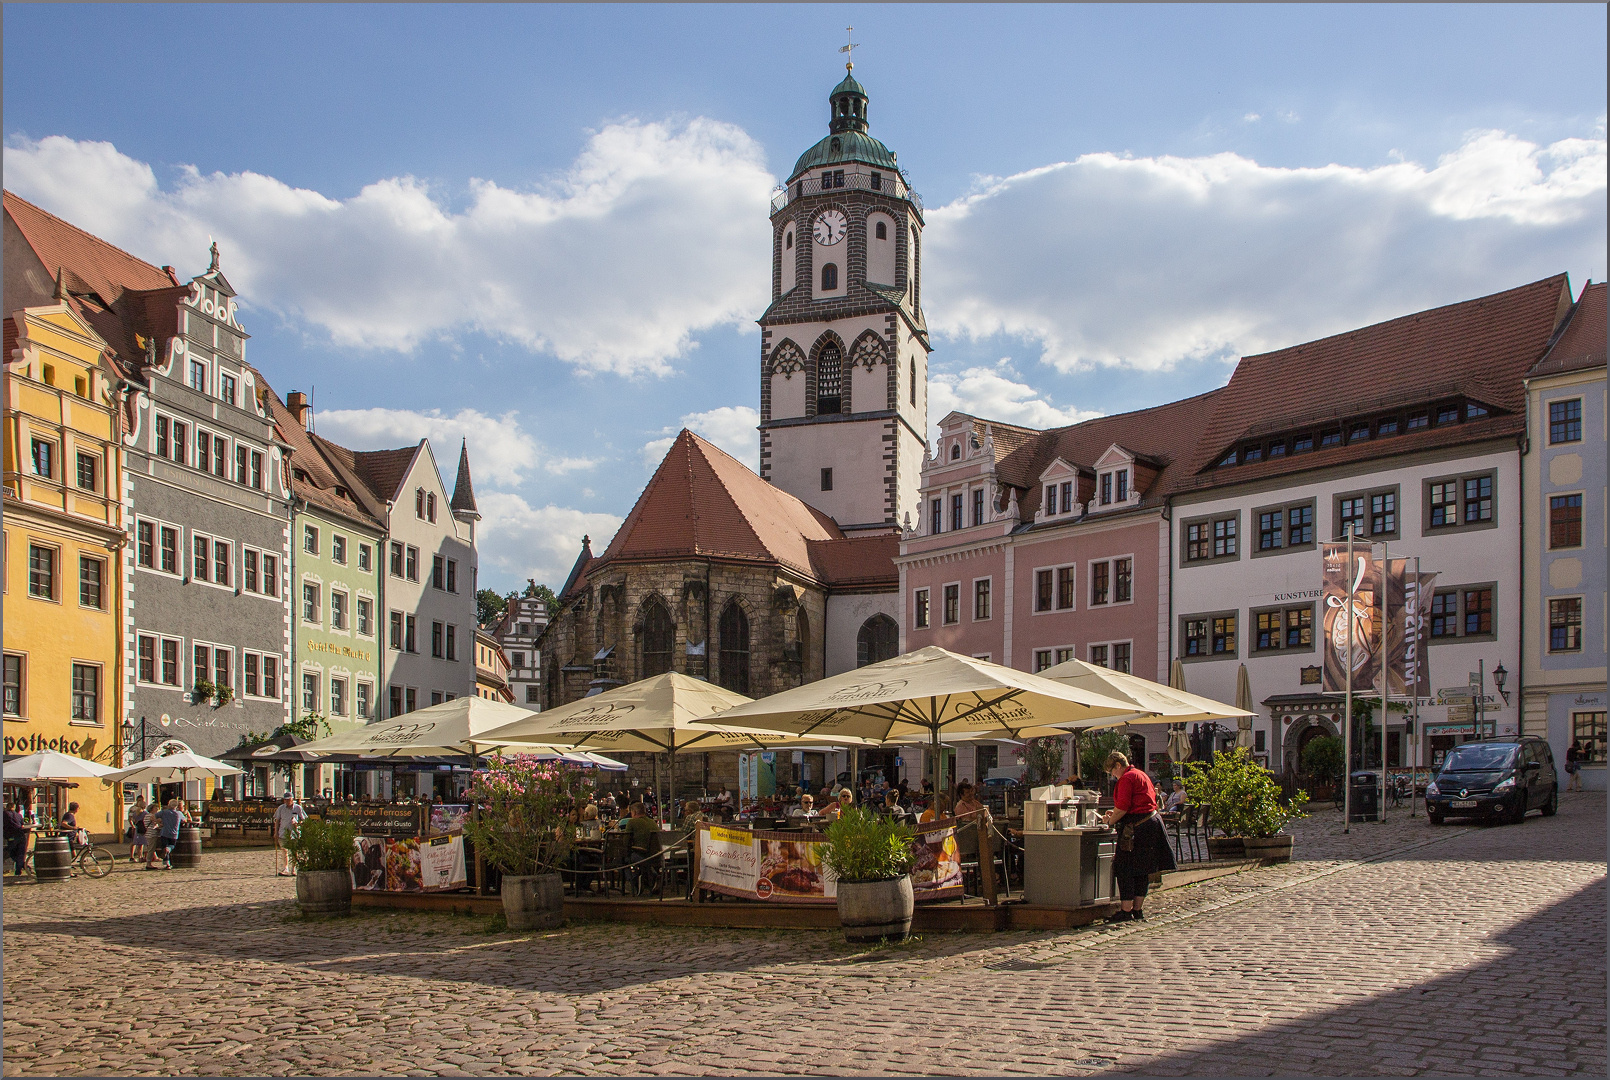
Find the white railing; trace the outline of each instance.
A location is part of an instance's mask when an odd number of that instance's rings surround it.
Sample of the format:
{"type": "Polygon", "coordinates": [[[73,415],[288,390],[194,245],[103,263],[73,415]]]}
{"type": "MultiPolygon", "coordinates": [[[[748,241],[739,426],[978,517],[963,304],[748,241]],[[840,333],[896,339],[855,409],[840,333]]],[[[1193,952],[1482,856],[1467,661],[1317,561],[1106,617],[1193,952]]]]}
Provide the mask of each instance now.
{"type": "Polygon", "coordinates": [[[901,174],[893,172],[880,172],[875,175],[857,171],[830,169],[816,169],[786,186],[774,190],[771,202],[771,212],[775,213],[802,195],[809,195],[851,190],[873,191],[909,200],[921,213],[924,209],[922,199],[901,174]],[[836,183],[824,187],[823,172],[831,173],[836,183]]]}

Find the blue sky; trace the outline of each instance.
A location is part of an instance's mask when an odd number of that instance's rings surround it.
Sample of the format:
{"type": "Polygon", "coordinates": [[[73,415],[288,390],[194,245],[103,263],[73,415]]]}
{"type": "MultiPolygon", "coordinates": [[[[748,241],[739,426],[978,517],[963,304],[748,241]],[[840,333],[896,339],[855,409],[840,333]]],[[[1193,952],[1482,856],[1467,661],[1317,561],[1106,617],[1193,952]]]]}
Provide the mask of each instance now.
{"type": "Polygon", "coordinates": [[[1575,285],[1606,276],[1604,6],[1203,6],[80,6],[5,6],[5,186],[151,261],[198,273],[213,235],[244,301],[252,357],[281,392],[316,386],[320,431],[357,446],[395,445],[428,434],[446,457],[461,433],[469,437],[485,513],[482,580],[496,586],[561,578],[584,531],[605,542],[676,428],[691,425],[754,464],[758,336],[753,321],[765,304],[768,190],[826,129],[826,91],[840,78],[844,27],[853,23],[873,133],[895,149],[928,207],[926,310],[935,332],[933,422],[949,407],[1040,426],[1153,404],[1222,384],[1235,357],[1569,271],[1575,285]]]}

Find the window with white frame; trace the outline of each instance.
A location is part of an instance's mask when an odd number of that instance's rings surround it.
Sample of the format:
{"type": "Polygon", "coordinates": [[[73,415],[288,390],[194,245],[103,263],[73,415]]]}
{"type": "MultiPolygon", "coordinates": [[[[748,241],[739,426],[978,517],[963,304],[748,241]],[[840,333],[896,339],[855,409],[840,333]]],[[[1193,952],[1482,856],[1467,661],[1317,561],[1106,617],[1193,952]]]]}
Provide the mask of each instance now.
{"type": "Polygon", "coordinates": [[[356,600],[356,631],[360,636],[369,637],[374,636],[374,602],[372,598],[361,596],[356,600]]]}
{"type": "Polygon", "coordinates": [[[243,694],[249,697],[280,701],[281,694],[279,657],[273,654],[243,651],[243,694]]]}
{"type": "Polygon", "coordinates": [[[951,583],[943,586],[943,597],[942,620],[945,625],[953,625],[959,622],[960,618],[959,610],[960,604],[960,583],[951,583]]]}
{"type": "Polygon", "coordinates": [[[302,676],[302,694],[301,707],[304,714],[318,712],[320,707],[321,674],[313,671],[304,670],[302,676]]]}
{"type": "Polygon", "coordinates": [[[989,620],[991,616],[992,596],[992,579],[987,577],[974,580],[973,619],[979,621],[989,620]]]}
{"type": "Polygon", "coordinates": [[[930,590],[925,588],[915,590],[913,606],[913,626],[917,629],[925,629],[929,627],[930,621],[930,590]]]}
{"type": "Polygon", "coordinates": [[[347,563],[347,538],[340,534],[332,534],[331,545],[331,557],[334,562],[344,565],[347,563]]]}
{"type": "Polygon", "coordinates": [[[368,573],[373,571],[372,557],[372,545],[365,543],[358,544],[358,570],[368,573]]]}
{"type": "Polygon", "coordinates": [[[312,524],[305,524],[303,532],[303,552],[317,556],[320,551],[320,529],[312,524]]]}
{"type": "Polygon", "coordinates": [[[304,581],[302,591],[302,621],[308,624],[317,625],[321,623],[321,589],[318,584],[304,581]]]}
{"type": "Polygon", "coordinates": [[[355,685],[355,710],[357,718],[367,720],[372,719],[373,701],[373,684],[359,680],[355,685]]]}
{"type": "Polygon", "coordinates": [[[330,594],[331,608],[331,629],[338,631],[346,631],[348,627],[349,598],[347,593],[332,589],[330,594]]]}
{"type": "Polygon", "coordinates": [[[329,702],[330,710],[329,715],[333,717],[345,717],[347,713],[347,680],[342,677],[332,676],[329,681],[329,702]]]}

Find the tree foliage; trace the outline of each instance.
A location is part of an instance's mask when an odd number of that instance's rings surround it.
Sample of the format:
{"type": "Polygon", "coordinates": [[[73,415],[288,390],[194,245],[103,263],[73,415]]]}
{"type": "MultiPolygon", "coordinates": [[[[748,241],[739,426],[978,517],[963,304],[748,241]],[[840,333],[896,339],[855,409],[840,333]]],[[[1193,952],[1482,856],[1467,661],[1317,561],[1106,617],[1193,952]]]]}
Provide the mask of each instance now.
{"type": "Polygon", "coordinates": [[[494,590],[483,588],[476,593],[478,623],[483,627],[489,625],[506,609],[506,599],[494,590]]]}
{"type": "Polygon", "coordinates": [[[1211,764],[1186,763],[1184,780],[1188,799],[1194,804],[1208,806],[1210,823],[1229,836],[1269,837],[1278,833],[1289,821],[1306,816],[1307,792],[1299,789],[1287,804],[1281,804],[1281,787],[1269,772],[1254,761],[1246,747],[1236,747],[1215,753],[1211,764]]]}
{"type": "Polygon", "coordinates": [[[1303,749],[1300,762],[1302,772],[1312,780],[1326,784],[1340,780],[1343,770],[1343,740],[1336,736],[1325,735],[1313,738],[1303,749]]]}

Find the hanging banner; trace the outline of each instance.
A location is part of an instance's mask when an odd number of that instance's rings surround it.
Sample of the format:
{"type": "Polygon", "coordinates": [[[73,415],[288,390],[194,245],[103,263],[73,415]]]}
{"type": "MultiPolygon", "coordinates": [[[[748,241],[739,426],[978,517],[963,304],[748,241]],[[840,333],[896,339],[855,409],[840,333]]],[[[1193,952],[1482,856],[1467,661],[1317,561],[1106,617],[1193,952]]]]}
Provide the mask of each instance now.
{"type": "Polygon", "coordinates": [[[413,837],[402,839],[379,837],[356,837],[350,870],[354,889],[364,891],[407,892],[446,891],[467,886],[467,868],[462,834],[430,838],[413,837]]]}
{"type": "Polygon", "coordinates": [[[429,824],[428,835],[433,836],[442,836],[457,832],[462,832],[469,818],[471,809],[468,804],[432,804],[429,811],[429,824]]]}
{"type": "Polygon", "coordinates": [[[1436,573],[1417,573],[1408,569],[1408,560],[1391,560],[1388,576],[1391,601],[1388,640],[1389,669],[1388,680],[1390,691],[1394,696],[1429,697],[1432,693],[1429,663],[1430,611],[1436,573]]]}
{"type": "MultiPolygon", "coordinates": [[[[749,831],[702,823],[699,827],[699,888],[759,902],[836,903],[836,881],[821,860],[820,851],[824,838],[820,833],[749,831]]],[[[957,822],[953,817],[917,827],[914,842],[917,859],[912,872],[914,898],[918,903],[960,898],[963,888],[960,859],[955,833],[957,822]]]]}
{"type": "Polygon", "coordinates": [[[1381,583],[1378,569],[1367,545],[1354,545],[1352,566],[1348,562],[1348,544],[1328,543],[1321,545],[1323,568],[1322,594],[1323,598],[1323,691],[1335,693],[1345,692],[1351,667],[1351,684],[1355,693],[1365,693],[1378,684],[1381,629],[1377,595],[1381,583]],[[1351,626],[1347,611],[1350,591],[1352,596],[1351,626]]]}

